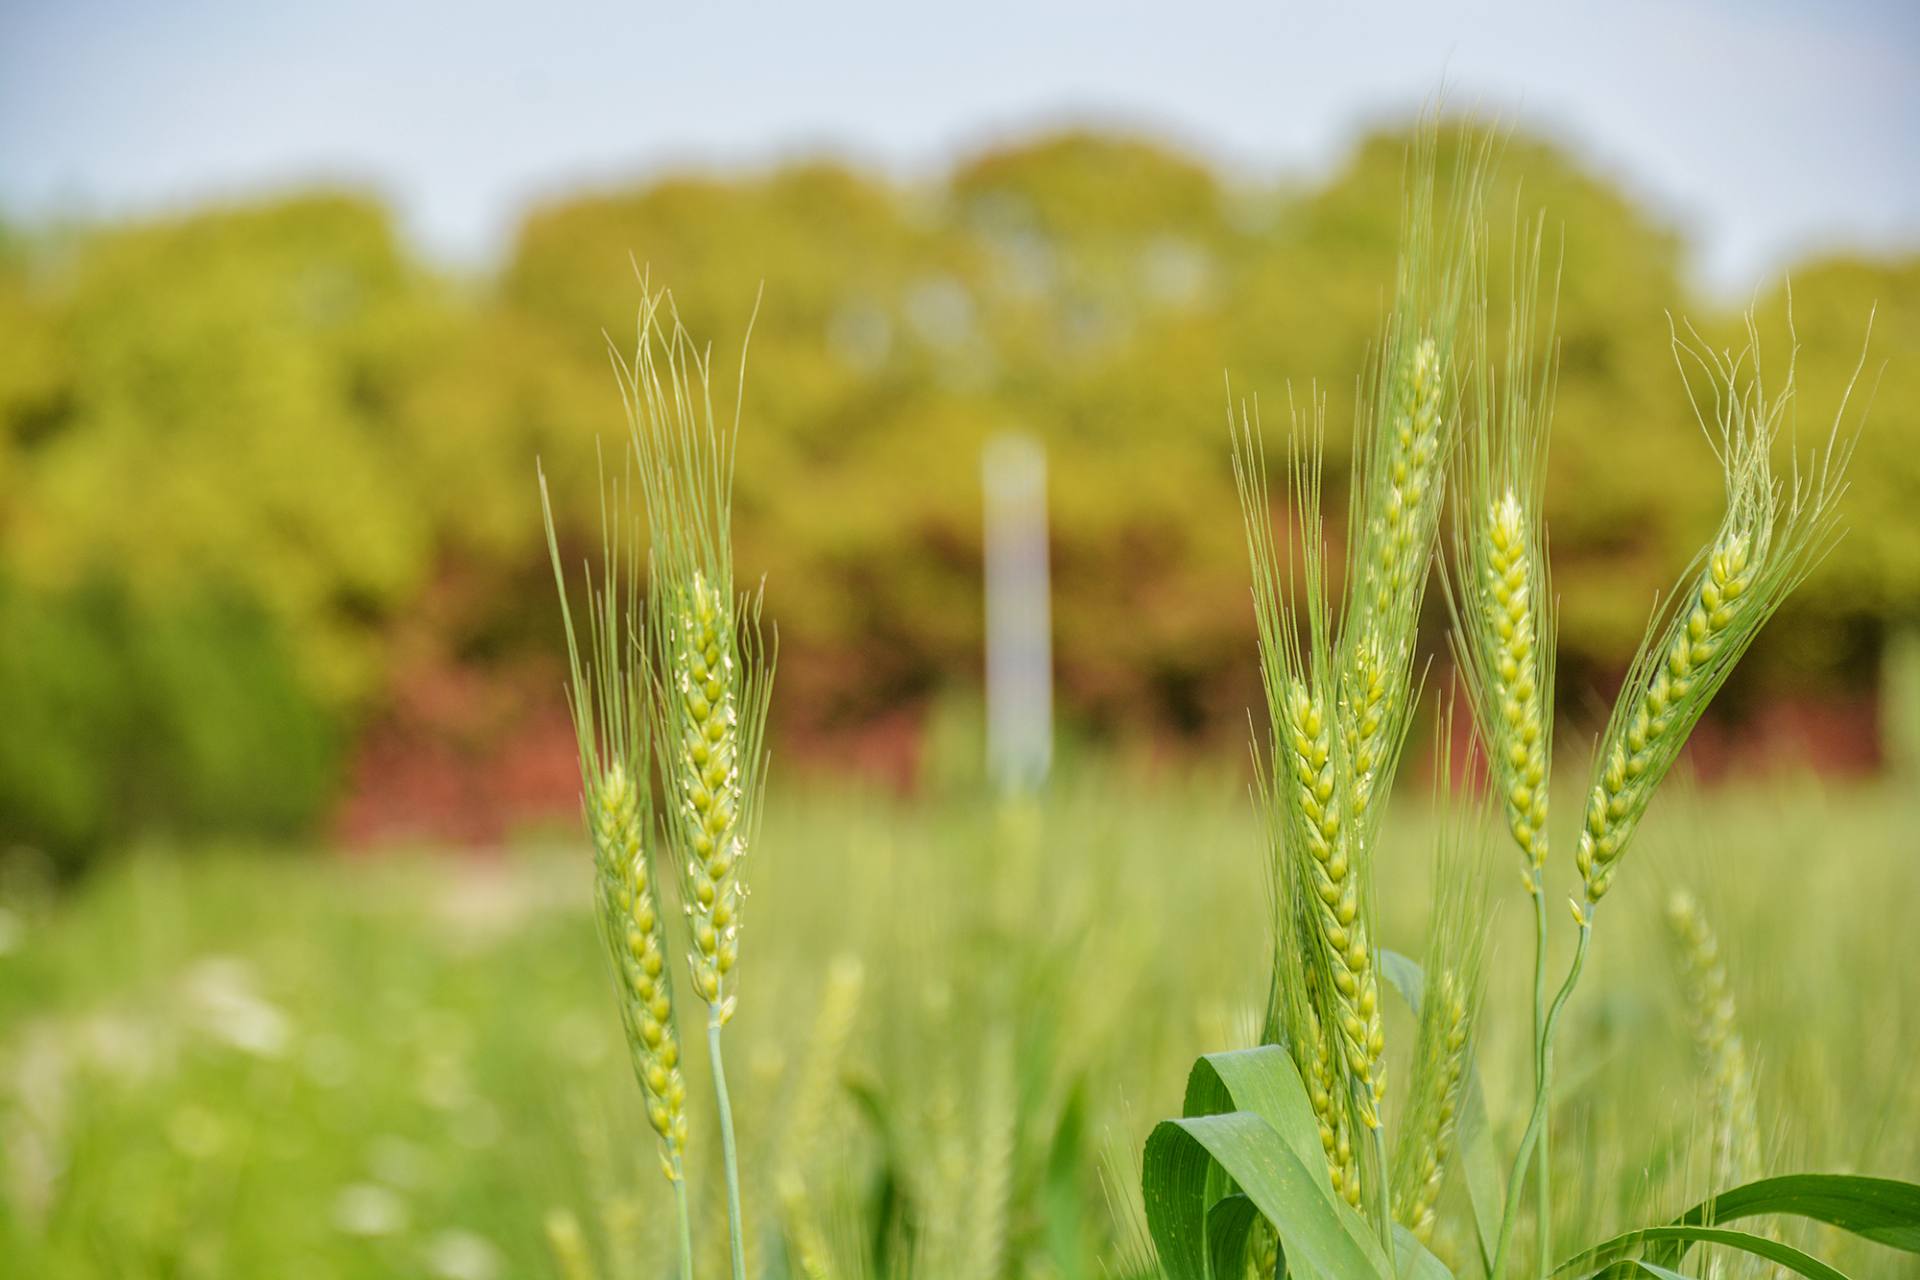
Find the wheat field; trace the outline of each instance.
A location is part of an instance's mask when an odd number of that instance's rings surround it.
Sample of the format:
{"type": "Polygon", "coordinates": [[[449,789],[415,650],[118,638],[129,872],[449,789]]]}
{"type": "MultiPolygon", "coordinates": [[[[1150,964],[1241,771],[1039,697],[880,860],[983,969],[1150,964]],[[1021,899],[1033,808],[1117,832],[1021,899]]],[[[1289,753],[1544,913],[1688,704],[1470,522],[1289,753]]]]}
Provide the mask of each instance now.
{"type": "MultiPolygon", "coordinates": [[[[150,851],[54,903],[13,869],[0,977],[0,1253],[7,1275],[42,1277],[653,1276],[672,1270],[671,1205],[608,996],[583,839],[565,830],[490,857],[262,857],[243,850],[150,851]]],[[[754,882],[753,954],[728,1054],[742,1145],[748,1261],[754,1275],[1100,1276],[1139,1267],[1137,1153],[1154,1120],[1173,1111],[1195,1047],[1252,1044],[1263,1004],[1262,835],[1241,771],[1226,765],[1173,775],[1113,762],[1069,761],[1041,801],[1007,809],[976,783],[967,733],[957,729],[913,798],[793,781],[770,792],[754,882]]],[[[1556,1235],[1582,1240],[1689,1205],[1705,1190],[1712,1093],[1694,1049],[1686,956],[1668,940],[1667,900],[1684,888],[1714,928],[1752,1073],[1766,1168],[1920,1174],[1920,1079],[1910,1069],[1920,998],[1909,906],[1920,894],[1920,793],[1908,785],[1770,784],[1676,791],[1661,802],[1567,1016],[1555,1128],[1556,1235]]],[[[1410,780],[1382,839],[1382,944],[1418,955],[1433,823],[1410,780]]],[[[1487,1008],[1524,1009],[1532,949],[1528,894],[1516,874],[1493,880],[1487,1008]]],[[[1493,1124],[1507,1145],[1525,1123],[1528,1028],[1494,1012],[1481,1032],[1479,1069],[1493,1124]]],[[[689,1192],[702,1275],[726,1267],[724,1213],[709,1110],[689,1135],[689,1192]]],[[[1920,1275],[1910,1258],[1833,1232],[1819,1252],[1854,1276],[1920,1275]]],[[[1450,1262],[1469,1254],[1448,1211],[1433,1245],[1450,1262]]],[[[1390,1042],[1411,1044],[1410,1019],[1389,1007],[1390,1042]]],[[[705,1078],[699,1043],[688,1044],[688,1078],[705,1078]]]]}

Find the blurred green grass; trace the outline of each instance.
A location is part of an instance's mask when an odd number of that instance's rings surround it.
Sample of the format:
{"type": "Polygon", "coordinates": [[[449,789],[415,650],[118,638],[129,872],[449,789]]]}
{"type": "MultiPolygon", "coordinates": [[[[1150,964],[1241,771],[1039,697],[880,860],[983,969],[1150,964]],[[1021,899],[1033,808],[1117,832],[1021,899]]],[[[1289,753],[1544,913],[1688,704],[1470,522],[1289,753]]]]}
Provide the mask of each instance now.
{"type": "MultiPolygon", "coordinates": [[[[587,907],[588,861],[566,832],[491,857],[265,855],[249,850],[148,851],[113,863],[56,899],[9,879],[0,973],[0,1271],[31,1277],[434,1276],[468,1280],[554,1274],[542,1223],[556,1209],[581,1221],[605,1275],[660,1275],[668,1204],[618,1035],[587,907]]],[[[965,787],[934,785],[911,801],[839,787],[776,788],[752,876],[735,1069],[758,1276],[788,1274],[771,1172],[791,1167],[846,1274],[954,1274],[928,1247],[970,1203],[981,1162],[998,1161],[1009,1190],[997,1275],[1088,1276],[1124,1270],[1133,1157],[1152,1121],[1174,1110],[1194,1055],[1247,1040],[1263,993],[1259,832],[1238,778],[1225,769],[1174,773],[1081,764],[1040,803],[1003,809],[965,787]],[[830,964],[851,956],[866,976],[846,1056],[822,1067],[841,1081],[807,1151],[778,1152],[830,964]]],[[[1757,1075],[1770,1166],[1920,1176],[1919,967],[1913,964],[1910,904],[1920,897],[1920,798],[1908,787],[1721,789],[1663,802],[1600,918],[1592,979],[1571,1008],[1561,1048],[1567,1085],[1556,1120],[1558,1239],[1568,1242],[1677,1208],[1697,1194],[1696,1071],[1658,909],[1676,884],[1695,890],[1720,933],[1757,1075]]],[[[1530,939],[1518,876],[1497,875],[1483,1077],[1496,1125],[1509,1137],[1520,1123],[1530,939]]],[[[1425,908],[1429,822],[1415,800],[1399,805],[1380,875],[1386,943],[1417,951],[1425,908]]],[[[1857,1275],[1917,1274],[1906,1259],[1843,1239],[1821,1246],[1857,1275]]],[[[714,1137],[694,1133],[695,1227],[716,1212],[714,1137]]],[[[1442,1251],[1460,1255],[1458,1186],[1443,1201],[1442,1251]]]]}

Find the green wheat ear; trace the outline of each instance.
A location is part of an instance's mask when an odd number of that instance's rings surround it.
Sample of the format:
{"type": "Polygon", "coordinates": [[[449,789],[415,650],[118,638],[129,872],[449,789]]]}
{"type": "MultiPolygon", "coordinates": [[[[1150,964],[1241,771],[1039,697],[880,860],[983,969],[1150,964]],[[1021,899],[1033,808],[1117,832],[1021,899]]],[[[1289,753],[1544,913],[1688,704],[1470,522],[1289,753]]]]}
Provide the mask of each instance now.
{"type": "Polygon", "coordinates": [[[602,568],[597,585],[591,569],[586,574],[588,645],[583,656],[570,607],[545,473],[539,479],[548,545],[560,598],[568,649],[570,710],[576,732],[585,814],[594,849],[596,914],[615,976],[621,1017],[649,1122],[659,1137],[662,1166],[670,1181],[680,1181],[688,1127],[671,977],[654,872],[653,823],[646,710],[647,662],[638,619],[639,587],[631,486],[616,482],[604,488],[602,506],[602,568]]]}
{"type": "Polygon", "coordinates": [[[723,1023],[732,1015],[746,885],[741,868],[752,841],[764,772],[763,734],[774,664],[760,637],[760,595],[736,596],[731,545],[731,480],[737,419],[723,427],[715,416],[708,358],[681,325],[669,293],[647,290],[641,313],[639,342],[629,358],[614,352],[646,505],[651,543],[649,609],[656,680],[656,731],[669,812],[667,827],[681,872],[690,936],[689,972],[694,991],[723,1023]]]}
{"type": "Polygon", "coordinates": [[[1350,1197],[1358,1192],[1358,1178],[1348,1176],[1352,1154],[1347,1115],[1371,1130],[1378,1127],[1385,1078],[1379,1067],[1385,1044],[1377,969],[1369,942],[1366,867],[1356,855],[1346,789],[1352,784],[1348,761],[1332,712],[1333,661],[1320,522],[1320,476],[1323,406],[1317,398],[1308,413],[1293,412],[1290,506],[1298,522],[1301,586],[1282,567],[1274,537],[1261,434],[1252,415],[1244,412],[1232,427],[1236,480],[1248,538],[1261,670],[1269,717],[1270,741],[1263,755],[1256,739],[1256,758],[1262,760],[1260,791],[1268,824],[1274,918],[1273,1023],[1283,1029],[1303,1078],[1321,1082],[1329,1098],[1317,1104],[1335,1186],[1350,1197]]]}
{"type": "Polygon", "coordinates": [[[1437,719],[1435,734],[1435,811],[1448,815],[1436,845],[1432,914],[1424,967],[1427,983],[1421,1006],[1406,1107],[1396,1136],[1391,1173],[1392,1205],[1395,1218],[1424,1243],[1430,1240],[1436,1223],[1436,1207],[1454,1150],[1482,990],[1487,904],[1485,806],[1462,795],[1454,785],[1452,712],[1445,708],[1437,719]]]}
{"type": "Polygon", "coordinates": [[[1481,231],[1491,138],[1463,147],[1446,209],[1436,206],[1437,128],[1430,122],[1420,132],[1411,151],[1394,299],[1377,359],[1363,384],[1356,429],[1346,599],[1337,646],[1339,717],[1353,776],[1348,802],[1362,842],[1370,845],[1412,713],[1415,649],[1421,608],[1437,536],[1448,464],[1459,429],[1461,368],[1472,352],[1464,325],[1482,260],[1481,231]]]}
{"type": "Polygon", "coordinates": [[[1557,371],[1552,290],[1544,324],[1538,317],[1543,221],[1535,219],[1528,234],[1515,236],[1513,285],[1504,358],[1497,371],[1487,349],[1485,305],[1476,305],[1473,323],[1477,370],[1457,475],[1453,533],[1453,573],[1442,576],[1451,619],[1450,639],[1512,838],[1521,852],[1527,890],[1538,895],[1548,854],[1548,794],[1551,754],[1556,622],[1550,588],[1543,510],[1547,451],[1557,371]]]}
{"type": "Polygon", "coordinates": [[[1771,453],[1794,404],[1794,376],[1791,358],[1780,392],[1769,395],[1762,380],[1758,332],[1749,313],[1746,344],[1739,352],[1714,352],[1691,330],[1673,335],[1675,353],[1697,417],[1715,448],[1725,478],[1726,508],[1718,530],[1681,580],[1674,606],[1656,613],[1618,699],[1600,745],[1574,860],[1583,880],[1585,903],[1574,903],[1575,916],[1584,922],[1606,891],[1659,783],[1676,761],[1692,729],[1761,628],[1839,538],[1837,509],[1854,440],[1839,433],[1848,397],[1844,395],[1825,444],[1804,458],[1795,453],[1789,477],[1775,475],[1771,453]],[[1692,373],[1704,379],[1710,391],[1699,395],[1692,373]]]}
{"type": "Polygon", "coordinates": [[[759,595],[736,596],[732,561],[731,496],[733,453],[744,386],[744,354],[732,421],[722,426],[714,411],[708,357],[681,325],[669,293],[655,292],[644,278],[638,342],[630,358],[611,352],[624,397],[651,539],[648,603],[654,672],[653,726],[667,811],[665,827],[680,873],[689,938],[688,967],[692,987],[709,1008],[707,1036],[726,1187],[732,1280],[745,1280],[748,1262],[736,1140],[722,1052],[722,1029],[734,1014],[745,886],[743,866],[754,840],[765,769],[763,738],[773,671],[772,657],[761,641],[759,595]]]}
{"type": "Polygon", "coordinates": [[[1714,933],[1694,897],[1682,888],[1671,895],[1666,918],[1677,950],[1698,1057],[1712,1084],[1713,1120],[1710,1137],[1710,1187],[1737,1186],[1761,1175],[1760,1134],[1752,1068],[1738,1026],[1737,1010],[1725,964],[1714,933]]]}

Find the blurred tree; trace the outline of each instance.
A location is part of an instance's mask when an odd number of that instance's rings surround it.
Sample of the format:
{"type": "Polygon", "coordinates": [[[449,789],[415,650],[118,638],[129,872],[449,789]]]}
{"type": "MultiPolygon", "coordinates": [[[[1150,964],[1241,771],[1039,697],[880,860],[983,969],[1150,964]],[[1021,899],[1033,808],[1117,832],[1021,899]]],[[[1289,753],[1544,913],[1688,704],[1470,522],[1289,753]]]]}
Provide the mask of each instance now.
{"type": "MultiPolygon", "coordinates": [[[[8,625],[0,688],[21,726],[0,736],[0,791],[17,837],[75,846],[115,836],[109,809],[160,824],[283,827],[322,804],[339,747],[402,700],[397,685],[455,667],[545,681],[554,640],[530,469],[543,456],[574,552],[593,546],[595,440],[617,467],[625,429],[606,347],[632,343],[641,269],[673,287],[691,330],[712,338],[715,397],[731,414],[743,338],[756,306],[736,494],[743,570],[768,573],[783,641],[779,724],[789,735],[841,732],[978,676],[979,447],[1008,426],[1040,436],[1050,450],[1059,687],[1070,718],[1109,732],[1237,736],[1255,689],[1242,543],[1223,430],[1228,399],[1263,407],[1270,451],[1284,451],[1287,402],[1327,401],[1331,497],[1341,499],[1355,388],[1390,288],[1406,137],[1389,131],[1363,138],[1342,168],[1311,190],[1232,183],[1167,143],[1071,131],[972,157],[942,182],[895,186],[829,162],[737,176],[685,176],[559,201],[530,214],[496,280],[447,281],[413,263],[377,203],[347,194],[315,194],[120,226],[0,238],[0,598],[8,625]],[[235,789],[245,776],[274,777],[288,804],[235,789]],[[157,764],[127,746],[142,737],[168,746],[157,764]]],[[[1550,494],[1566,695],[1588,699],[1630,655],[1655,590],[1668,584],[1715,519],[1719,488],[1669,348],[1668,309],[1684,315],[1681,240],[1558,148],[1519,134],[1503,145],[1490,273],[1497,296],[1509,285],[1506,219],[1542,207],[1560,269],[1561,372],[1550,494]]],[[[1905,511],[1920,488],[1911,352],[1920,348],[1920,261],[1825,260],[1795,274],[1806,442],[1852,370],[1870,306],[1880,314],[1858,405],[1878,386],[1847,512],[1853,533],[1751,664],[1750,696],[1820,674],[1863,687],[1888,626],[1920,619],[1920,532],[1905,511]]],[[[1786,355],[1783,288],[1760,307],[1772,366],[1786,355]]],[[[1703,331],[1733,337],[1729,315],[1707,308],[1703,331]]]]}
{"type": "Polygon", "coordinates": [[[223,210],[91,236],[37,282],[59,358],[36,363],[53,384],[27,388],[26,408],[8,414],[12,498],[4,516],[5,564],[27,584],[59,589],[102,574],[152,601],[210,581],[253,598],[290,639],[311,689],[332,705],[348,705],[378,686],[381,622],[417,591],[426,574],[433,528],[392,427],[393,373],[417,331],[422,282],[403,260],[383,211],[368,202],[324,195],[249,209],[223,210]]]}

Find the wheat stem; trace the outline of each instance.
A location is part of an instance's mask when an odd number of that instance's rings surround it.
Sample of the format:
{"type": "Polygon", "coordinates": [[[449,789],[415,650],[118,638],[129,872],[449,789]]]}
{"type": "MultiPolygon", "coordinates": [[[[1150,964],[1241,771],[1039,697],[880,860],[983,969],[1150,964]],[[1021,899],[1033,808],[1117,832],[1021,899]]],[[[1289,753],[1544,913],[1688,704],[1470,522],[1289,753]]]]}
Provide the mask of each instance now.
{"type": "MultiPolygon", "coordinates": [[[[1551,1097],[1551,1061],[1545,1049],[1546,971],[1548,944],[1548,925],[1545,895],[1540,883],[1540,871],[1536,869],[1532,877],[1534,888],[1532,896],[1535,913],[1535,936],[1533,1014],[1533,1034],[1536,1047],[1535,1068],[1535,1088],[1538,1096],[1551,1097]]],[[[1542,1114],[1536,1182],[1540,1241],[1543,1270],[1551,1256],[1551,1108],[1542,1114]]]]}
{"type": "Polygon", "coordinates": [[[651,847],[653,810],[648,780],[650,745],[646,722],[647,652],[638,632],[638,557],[631,547],[630,488],[615,484],[602,490],[603,563],[598,584],[587,577],[588,644],[583,652],[570,607],[545,473],[539,477],[545,529],[561,607],[568,654],[570,706],[581,773],[585,815],[594,853],[596,915],[616,985],[618,1008],[649,1123],[658,1136],[660,1163],[668,1181],[680,1187],[688,1125],[674,1002],[651,847]]]}
{"type": "Polygon", "coordinates": [[[675,1178],[673,1182],[679,1246],[679,1270],[680,1280],[693,1280],[693,1251],[687,1191],[684,1178],[675,1178]]]}
{"type": "Polygon", "coordinates": [[[745,1255],[738,1164],[733,1121],[723,1062],[721,1044],[722,1014],[717,1006],[710,1013],[708,1025],[708,1046],[722,1147],[728,1211],[730,1247],[733,1280],[745,1280],[745,1255]]]}
{"type": "MultiPolygon", "coordinates": [[[[1536,1091],[1531,1114],[1511,1169],[1492,1271],[1495,1280],[1503,1280],[1508,1255],[1517,1223],[1519,1204],[1525,1186],[1529,1163],[1544,1125],[1549,1100],[1547,1088],[1539,1087],[1536,1091]]],[[[1575,987],[1583,969],[1591,935],[1591,919],[1580,918],[1576,946],[1568,974],[1548,1010],[1537,1048],[1542,1083],[1550,1080],[1552,1063],[1552,1036],[1560,1015],[1575,987]]]]}
{"type": "Polygon", "coordinates": [[[1372,1160],[1376,1195],[1373,1209],[1376,1225],[1387,1257],[1395,1256],[1387,1158],[1383,1126],[1375,1126],[1371,1132],[1372,1160]]]}

